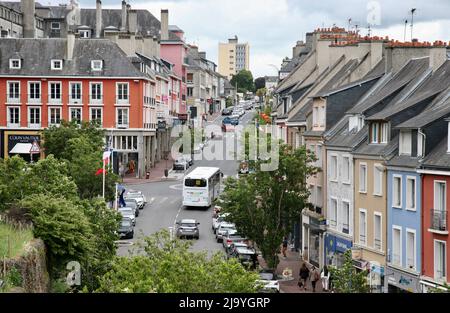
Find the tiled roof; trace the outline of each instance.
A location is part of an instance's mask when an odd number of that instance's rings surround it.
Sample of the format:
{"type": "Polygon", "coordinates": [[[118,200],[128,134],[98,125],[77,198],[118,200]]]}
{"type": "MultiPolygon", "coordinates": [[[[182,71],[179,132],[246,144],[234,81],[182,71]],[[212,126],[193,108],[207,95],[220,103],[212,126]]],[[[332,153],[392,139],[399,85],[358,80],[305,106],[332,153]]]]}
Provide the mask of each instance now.
{"type": "Polygon", "coordinates": [[[440,143],[436,145],[435,149],[432,150],[424,160],[422,163],[422,168],[433,169],[440,169],[448,171],[450,170],[450,153],[447,153],[447,136],[444,137],[440,143]]]}

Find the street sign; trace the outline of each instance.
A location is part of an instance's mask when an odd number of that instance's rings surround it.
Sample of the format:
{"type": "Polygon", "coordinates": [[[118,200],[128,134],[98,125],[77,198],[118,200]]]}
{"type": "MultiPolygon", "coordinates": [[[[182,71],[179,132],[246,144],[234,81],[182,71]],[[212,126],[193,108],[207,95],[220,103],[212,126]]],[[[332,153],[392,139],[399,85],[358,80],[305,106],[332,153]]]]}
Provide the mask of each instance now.
{"type": "Polygon", "coordinates": [[[40,152],[40,148],[37,142],[38,141],[33,141],[32,145],[30,149],[30,154],[39,154],[40,152]]]}

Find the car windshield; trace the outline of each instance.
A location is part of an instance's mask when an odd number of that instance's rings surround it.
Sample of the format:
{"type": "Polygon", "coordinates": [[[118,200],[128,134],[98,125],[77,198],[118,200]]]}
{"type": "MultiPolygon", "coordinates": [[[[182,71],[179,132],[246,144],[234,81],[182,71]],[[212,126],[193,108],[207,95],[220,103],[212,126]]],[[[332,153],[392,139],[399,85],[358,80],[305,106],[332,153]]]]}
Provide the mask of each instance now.
{"type": "Polygon", "coordinates": [[[129,215],[134,215],[134,213],[132,209],[119,209],[119,210],[122,214],[129,215]]]}
{"type": "Polygon", "coordinates": [[[251,258],[251,254],[239,254],[239,258],[242,260],[250,260],[251,258]]]}
{"type": "Polygon", "coordinates": [[[179,226],[184,227],[194,227],[198,226],[194,223],[181,223],[181,225],[179,226]]]}
{"type": "Polygon", "coordinates": [[[135,201],[133,200],[134,201],[129,201],[125,200],[125,202],[128,208],[129,207],[135,208],[137,205],[135,201]]]}
{"type": "Polygon", "coordinates": [[[220,227],[220,230],[225,232],[226,231],[230,230],[234,230],[234,227],[230,226],[228,227],[220,227]]]}
{"type": "Polygon", "coordinates": [[[131,220],[127,219],[126,220],[122,220],[121,225],[123,227],[130,227],[131,225],[131,220]]]}
{"type": "Polygon", "coordinates": [[[204,179],[192,179],[188,178],[186,179],[185,180],[185,186],[188,187],[206,187],[207,185],[207,181],[204,179]]]}

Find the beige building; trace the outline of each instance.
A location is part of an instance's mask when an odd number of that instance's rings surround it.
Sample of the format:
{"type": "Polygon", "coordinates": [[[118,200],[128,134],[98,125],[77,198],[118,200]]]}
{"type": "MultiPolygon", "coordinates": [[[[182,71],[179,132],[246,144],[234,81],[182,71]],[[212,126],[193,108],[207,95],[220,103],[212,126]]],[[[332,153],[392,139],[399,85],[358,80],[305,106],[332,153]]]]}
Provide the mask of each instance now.
{"type": "Polygon", "coordinates": [[[234,38],[228,39],[228,43],[219,43],[219,65],[218,70],[221,75],[226,76],[229,80],[234,75],[238,73],[242,70],[249,70],[249,63],[250,47],[248,43],[239,43],[237,35],[234,38]]]}

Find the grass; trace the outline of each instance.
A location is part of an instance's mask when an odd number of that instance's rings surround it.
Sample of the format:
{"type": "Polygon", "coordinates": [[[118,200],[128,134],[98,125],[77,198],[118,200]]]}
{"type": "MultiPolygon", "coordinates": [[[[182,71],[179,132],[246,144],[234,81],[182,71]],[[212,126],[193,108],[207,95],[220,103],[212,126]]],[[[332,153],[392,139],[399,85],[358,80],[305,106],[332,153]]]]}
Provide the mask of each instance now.
{"type": "Polygon", "coordinates": [[[0,258],[6,257],[7,258],[12,258],[21,255],[21,254],[26,243],[33,239],[32,229],[28,227],[22,227],[10,225],[0,221],[0,258]]]}

